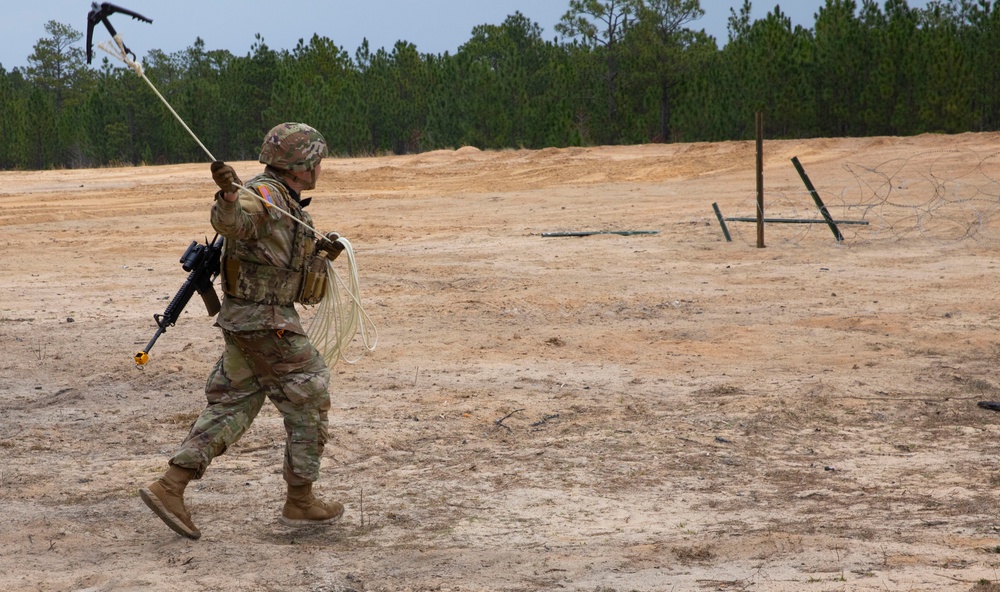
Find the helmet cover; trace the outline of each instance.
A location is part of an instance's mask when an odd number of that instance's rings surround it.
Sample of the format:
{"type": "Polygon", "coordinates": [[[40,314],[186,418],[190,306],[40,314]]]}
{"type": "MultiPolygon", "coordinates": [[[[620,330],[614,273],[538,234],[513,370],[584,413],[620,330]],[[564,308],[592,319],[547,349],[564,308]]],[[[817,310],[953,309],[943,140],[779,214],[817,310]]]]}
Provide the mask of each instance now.
{"type": "Polygon", "coordinates": [[[312,170],[324,157],[328,156],[328,148],[324,138],[316,129],[301,123],[287,122],[278,125],[271,129],[264,138],[259,159],[261,163],[283,170],[297,172],[312,170]]]}

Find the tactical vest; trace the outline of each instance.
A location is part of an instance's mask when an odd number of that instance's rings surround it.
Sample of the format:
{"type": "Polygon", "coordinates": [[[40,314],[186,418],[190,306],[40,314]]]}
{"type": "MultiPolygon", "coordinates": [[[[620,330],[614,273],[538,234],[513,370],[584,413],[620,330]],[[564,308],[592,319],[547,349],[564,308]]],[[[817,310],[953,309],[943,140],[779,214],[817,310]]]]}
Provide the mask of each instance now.
{"type": "MultiPolygon", "coordinates": [[[[261,304],[289,306],[296,302],[308,305],[318,304],[325,294],[327,279],[327,259],[324,253],[317,254],[312,231],[301,224],[288,220],[292,228],[291,256],[288,267],[278,267],[260,263],[262,257],[254,251],[254,241],[243,241],[225,240],[222,262],[222,287],[226,295],[261,304]]],[[[283,208],[287,213],[311,225],[311,219],[291,196],[282,183],[261,174],[246,185],[256,187],[264,186],[263,194],[270,192],[268,202],[283,208]],[[280,195],[284,200],[275,200],[273,195],[280,195]]]]}

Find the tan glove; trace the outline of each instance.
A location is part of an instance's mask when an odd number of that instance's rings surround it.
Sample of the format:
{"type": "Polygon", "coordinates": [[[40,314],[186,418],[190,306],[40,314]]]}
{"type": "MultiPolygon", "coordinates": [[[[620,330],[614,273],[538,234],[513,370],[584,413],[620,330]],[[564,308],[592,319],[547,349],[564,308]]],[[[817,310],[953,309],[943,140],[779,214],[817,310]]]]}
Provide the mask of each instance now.
{"type": "Polygon", "coordinates": [[[317,251],[325,251],[328,259],[332,261],[336,259],[345,248],[345,247],[342,243],[338,242],[340,235],[335,232],[328,233],[317,241],[317,251]]]}
{"type": "Polygon", "coordinates": [[[213,179],[224,193],[232,193],[238,191],[238,187],[233,185],[243,185],[233,168],[222,161],[216,161],[211,164],[211,170],[213,179]]]}

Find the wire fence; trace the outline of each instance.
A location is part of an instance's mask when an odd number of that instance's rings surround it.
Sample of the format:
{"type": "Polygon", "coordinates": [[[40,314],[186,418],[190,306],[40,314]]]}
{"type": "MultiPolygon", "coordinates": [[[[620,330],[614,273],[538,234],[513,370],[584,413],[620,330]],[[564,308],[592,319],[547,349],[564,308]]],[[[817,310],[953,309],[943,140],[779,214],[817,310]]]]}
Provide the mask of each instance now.
{"type": "MultiPolygon", "coordinates": [[[[970,149],[921,152],[873,165],[850,162],[842,166],[844,174],[835,179],[809,176],[834,220],[862,221],[868,224],[838,224],[845,246],[881,241],[922,240],[947,242],[974,241],[1000,241],[1000,151],[984,157],[970,149]]],[[[767,244],[835,239],[831,230],[824,222],[810,194],[804,187],[801,191],[779,192],[765,191],[765,217],[817,221],[811,224],[768,223],[765,230],[767,244]]],[[[733,240],[756,245],[756,224],[733,223],[728,225],[733,240]]],[[[747,197],[733,213],[725,212],[726,218],[756,218],[756,194],[747,197]]]]}

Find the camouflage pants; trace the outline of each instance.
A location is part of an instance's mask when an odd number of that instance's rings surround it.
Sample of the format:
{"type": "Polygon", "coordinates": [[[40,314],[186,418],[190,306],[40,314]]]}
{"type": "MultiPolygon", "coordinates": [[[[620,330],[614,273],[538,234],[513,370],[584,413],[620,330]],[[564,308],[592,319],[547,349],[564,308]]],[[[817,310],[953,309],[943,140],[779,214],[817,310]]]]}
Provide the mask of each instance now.
{"type": "Polygon", "coordinates": [[[283,415],[286,436],[284,479],[291,485],[303,485],[318,480],[321,455],[328,438],[328,412],[331,404],[328,389],[330,374],[325,362],[306,336],[288,332],[281,334],[273,330],[242,332],[224,331],[225,351],[209,376],[206,387],[208,405],[192,426],[188,435],[170,462],[178,466],[197,470],[197,479],[201,477],[213,459],[222,454],[246,432],[262,407],[266,396],[283,415]]]}

